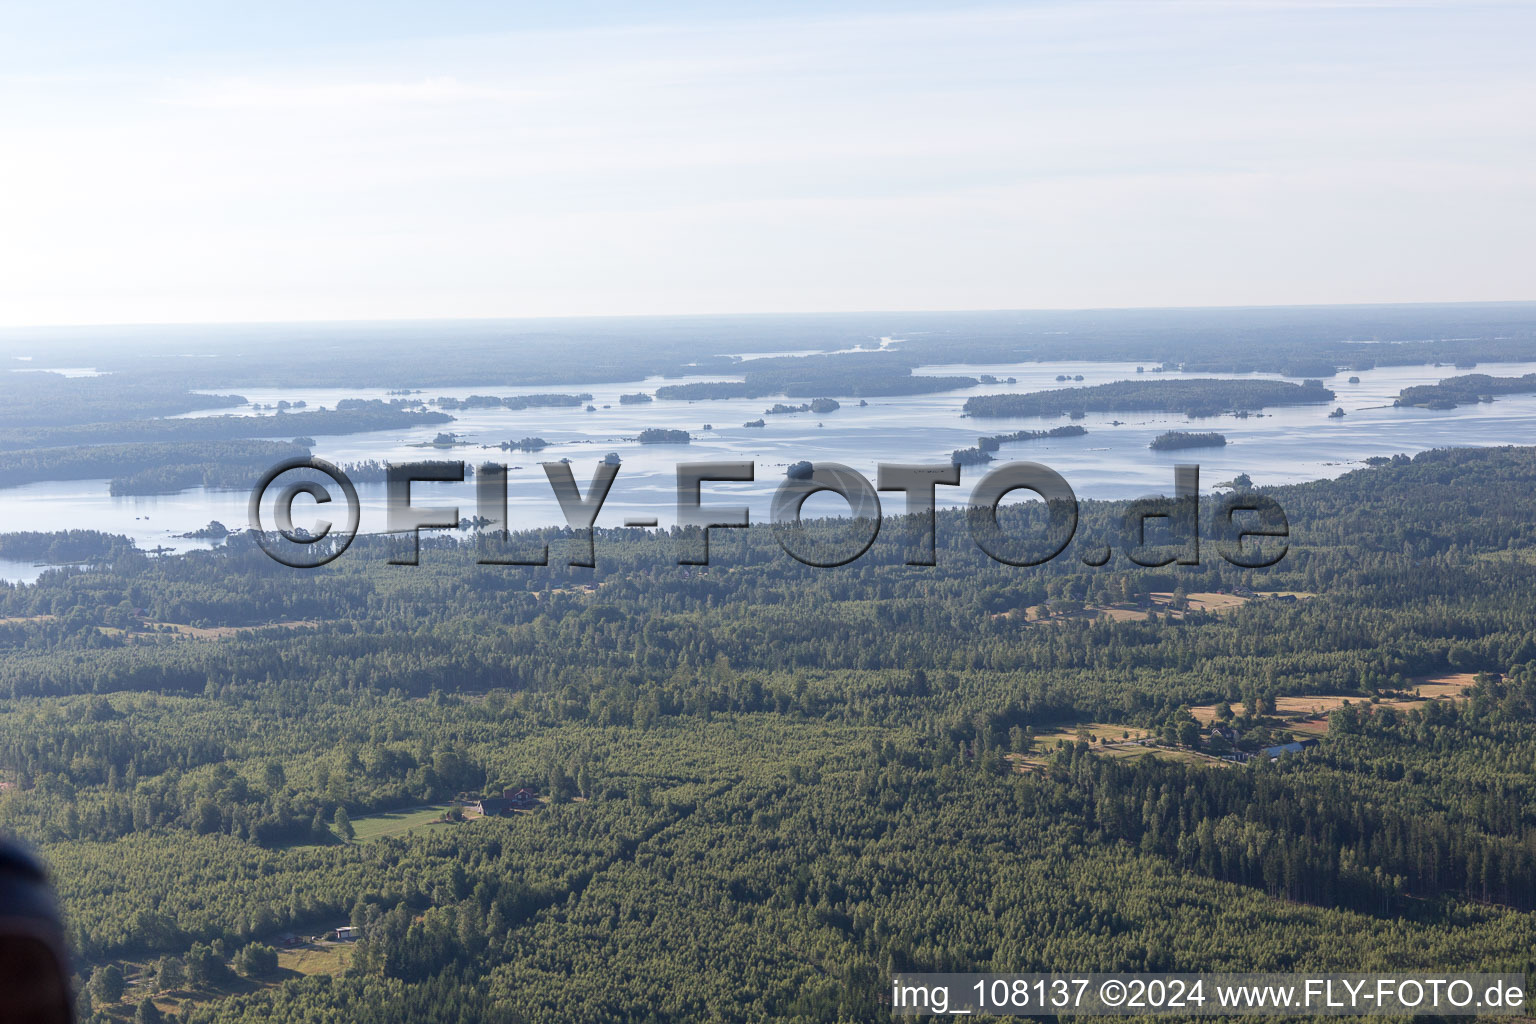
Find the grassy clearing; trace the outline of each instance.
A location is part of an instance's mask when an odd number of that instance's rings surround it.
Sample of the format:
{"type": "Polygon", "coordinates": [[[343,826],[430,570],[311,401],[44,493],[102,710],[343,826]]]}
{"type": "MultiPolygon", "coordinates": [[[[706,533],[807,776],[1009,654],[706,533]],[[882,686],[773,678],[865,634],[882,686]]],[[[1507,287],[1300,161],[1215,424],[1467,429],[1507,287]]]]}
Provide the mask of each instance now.
{"type": "Polygon", "coordinates": [[[1091,741],[1096,743],[1101,740],[1107,743],[1141,739],[1150,735],[1148,731],[1137,727],[1105,723],[1090,722],[1077,725],[1062,726],[1047,732],[1037,733],[1035,739],[1037,746],[1054,747],[1058,741],[1077,742],[1080,728],[1086,731],[1091,741]]]}
{"type": "MultiPolygon", "coordinates": [[[[1248,598],[1230,594],[1207,592],[1196,592],[1187,594],[1188,606],[1193,610],[1218,612],[1231,610],[1242,606],[1248,602],[1248,598]]],[[[1157,605],[1167,605],[1172,603],[1174,594],[1165,592],[1155,592],[1150,596],[1157,605]]]]}
{"type": "MultiPolygon", "coordinates": [[[[1094,755],[1126,761],[1132,761],[1147,757],[1205,765],[1231,766],[1232,762],[1196,751],[1156,746],[1144,746],[1135,742],[1116,742],[1108,745],[1095,744],[1091,749],[1094,755]]],[[[1026,774],[1044,769],[1048,762],[1049,750],[1038,750],[1029,754],[1009,754],[1005,756],[1015,771],[1026,774]]]]}
{"type": "Polygon", "coordinates": [[[1475,673],[1455,673],[1417,679],[1413,681],[1413,689],[1422,697],[1431,699],[1450,698],[1454,699],[1464,697],[1466,691],[1475,684],[1475,673]]]}
{"type": "Polygon", "coordinates": [[[321,623],[311,620],[289,620],[280,622],[249,626],[196,627],[188,624],[146,621],[147,626],[159,628],[168,628],[176,634],[197,639],[222,639],[243,633],[266,629],[289,629],[318,628],[321,623]]]}
{"type": "MultiPolygon", "coordinates": [[[[1326,728],[1311,727],[1298,720],[1323,717],[1347,703],[1373,708],[1389,707],[1399,711],[1413,710],[1435,700],[1462,700],[1474,681],[1473,673],[1457,673],[1415,680],[1412,687],[1417,696],[1385,698],[1376,703],[1358,694],[1349,695],[1327,694],[1280,697],[1275,702],[1275,716],[1282,719],[1296,720],[1297,727],[1304,731],[1325,732],[1326,728]]],[[[1214,721],[1218,704],[1191,708],[1192,715],[1205,726],[1214,721]]],[[[1229,705],[1236,716],[1244,711],[1242,703],[1234,703],[1229,705]]]]}
{"type": "Polygon", "coordinates": [[[356,841],[365,842],[389,836],[400,836],[431,827],[445,828],[450,827],[437,821],[450,804],[440,804],[404,810],[381,813],[352,819],[356,841]]]}
{"type": "Polygon", "coordinates": [[[278,951],[278,963],[281,971],[291,971],[300,975],[317,975],[322,974],[336,976],[344,972],[350,961],[353,947],[348,943],[338,943],[299,947],[292,949],[282,949],[278,951]]]}

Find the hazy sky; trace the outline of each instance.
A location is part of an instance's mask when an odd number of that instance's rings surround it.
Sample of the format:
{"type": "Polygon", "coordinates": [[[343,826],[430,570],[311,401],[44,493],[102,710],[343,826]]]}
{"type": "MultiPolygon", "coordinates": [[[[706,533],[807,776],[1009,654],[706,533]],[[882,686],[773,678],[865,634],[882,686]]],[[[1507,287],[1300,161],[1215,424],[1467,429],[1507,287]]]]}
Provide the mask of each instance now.
{"type": "Polygon", "coordinates": [[[0,324],[827,310],[1200,305],[1536,298],[1536,59],[1536,10],[1531,3],[1097,2],[968,7],[952,3],[253,3],[0,0],[0,324]]]}

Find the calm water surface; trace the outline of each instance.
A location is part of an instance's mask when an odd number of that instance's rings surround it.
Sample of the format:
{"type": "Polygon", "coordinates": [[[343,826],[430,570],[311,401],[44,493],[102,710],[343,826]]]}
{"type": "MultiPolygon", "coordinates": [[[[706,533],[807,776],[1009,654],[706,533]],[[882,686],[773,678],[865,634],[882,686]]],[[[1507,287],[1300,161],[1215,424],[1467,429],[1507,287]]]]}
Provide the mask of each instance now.
{"type": "MultiPolygon", "coordinates": [[[[616,384],[505,388],[428,389],[416,398],[556,392],[590,393],[597,408],[456,410],[451,425],[316,438],[315,454],[336,464],[440,458],[509,463],[509,513],[515,526],[538,526],[562,521],[539,462],[570,458],[583,491],[604,454],[617,451],[624,463],[598,521],[600,526],[620,526],[626,516],[655,516],[666,526],[675,516],[675,465],[682,461],[751,460],[757,468],[754,484],[707,484],[705,503],[750,505],[754,521],[766,519],[770,496],[790,463],[803,459],[844,463],[873,478],[880,462],[944,462],[952,450],[975,445],[977,436],[1060,425],[1066,418],[969,419],[960,413],[968,396],[1164,377],[1136,372],[1136,364],[1087,363],[951,364],[921,367],[918,374],[1014,377],[1018,383],[930,395],[846,401],[836,413],[763,416],[776,400],[796,405],[806,400],[777,398],[619,405],[618,396],[681,381],[657,378],[616,384]],[[641,445],[633,438],[647,426],[690,430],[691,445],[641,445]],[[552,443],[537,455],[495,450],[497,443],[534,435],[552,443]],[[452,430],[468,443],[452,449],[422,448],[441,430],[452,430]],[[747,429],[743,423],[761,418],[767,426],[747,429]],[[1084,381],[1056,382],[1061,373],[1084,381]]],[[[1330,420],[1333,405],[1276,409],[1244,419],[1229,416],[1191,421],[1181,414],[1091,414],[1081,421],[1084,437],[1005,445],[998,458],[1040,461],[1059,471],[1083,498],[1124,498],[1171,489],[1175,463],[1199,462],[1203,490],[1245,471],[1260,485],[1336,477],[1371,456],[1413,453],[1437,447],[1536,444],[1536,394],[1443,411],[1391,407],[1401,388],[1472,371],[1506,377],[1536,372],[1536,363],[1485,363],[1470,371],[1443,366],[1388,367],[1359,372],[1360,384],[1347,384],[1348,373],[1328,380],[1347,416],[1330,420]],[[1169,429],[1219,430],[1230,439],[1226,448],[1153,453],[1147,443],[1169,429]]],[[[247,493],[198,488],[172,495],[112,497],[105,480],[38,483],[0,490],[0,531],[90,529],[128,535],[142,547],[182,551],[208,544],[179,537],[216,519],[233,529],[245,526],[247,493]]],[[[389,398],[386,390],[318,388],[239,390],[255,406],[303,400],[309,409],[332,407],[343,398],[389,398]]],[[[458,505],[462,516],[474,515],[474,484],[418,484],[412,491],[418,505],[458,505]]],[[[359,484],[364,532],[384,530],[383,484],[359,484]]],[[[939,488],[940,502],[959,505],[986,467],[965,467],[959,488],[939,488]]],[[[30,564],[0,561],[0,579],[29,580],[42,570],[30,564]]],[[[847,507],[833,495],[808,501],[806,515],[835,514],[847,507]]],[[[273,439],[291,439],[278,414],[246,407],[192,415],[269,413],[274,419],[273,439]]],[[[886,510],[899,512],[903,498],[886,495],[886,510]]],[[[301,526],[309,513],[300,499],[294,518],[301,526]]],[[[1231,374],[1170,374],[1166,377],[1227,377],[1231,374]]]]}

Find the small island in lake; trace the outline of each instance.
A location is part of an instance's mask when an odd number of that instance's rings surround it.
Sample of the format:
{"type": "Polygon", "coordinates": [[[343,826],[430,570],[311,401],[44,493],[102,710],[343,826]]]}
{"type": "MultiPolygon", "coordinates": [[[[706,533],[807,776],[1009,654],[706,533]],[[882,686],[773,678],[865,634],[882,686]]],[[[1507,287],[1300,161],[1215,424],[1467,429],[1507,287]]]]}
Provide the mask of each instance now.
{"type": "Polygon", "coordinates": [[[637,438],[639,444],[686,444],[692,441],[691,435],[688,431],[679,429],[649,428],[641,431],[637,438]]]}
{"type": "Polygon", "coordinates": [[[1149,445],[1150,449],[1162,451],[1204,447],[1218,447],[1228,444],[1226,436],[1216,432],[1195,432],[1169,431],[1155,438],[1149,445]]]}
{"type": "Polygon", "coordinates": [[[993,453],[1006,443],[1081,436],[1087,433],[1086,428],[1073,424],[1042,430],[1021,430],[1003,434],[979,437],[977,447],[957,450],[951,454],[951,462],[957,465],[971,465],[993,461],[993,453]]]}
{"type": "Polygon", "coordinates": [[[810,402],[794,406],[781,403],[777,403],[769,409],[765,410],[765,415],[774,415],[798,413],[807,411],[822,414],[835,411],[841,407],[839,402],[834,399],[826,398],[817,398],[810,402]]]}

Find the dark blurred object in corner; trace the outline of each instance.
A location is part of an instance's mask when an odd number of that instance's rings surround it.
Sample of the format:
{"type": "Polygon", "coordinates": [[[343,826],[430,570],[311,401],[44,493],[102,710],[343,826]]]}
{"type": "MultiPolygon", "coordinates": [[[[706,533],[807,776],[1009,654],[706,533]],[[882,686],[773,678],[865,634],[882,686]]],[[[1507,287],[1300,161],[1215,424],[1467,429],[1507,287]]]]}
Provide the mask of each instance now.
{"type": "Polygon", "coordinates": [[[73,1019],[69,989],[68,962],[60,916],[43,868],[33,857],[12,845],[0,841],[0,1024],[69,1024],[73,1019]]]}

